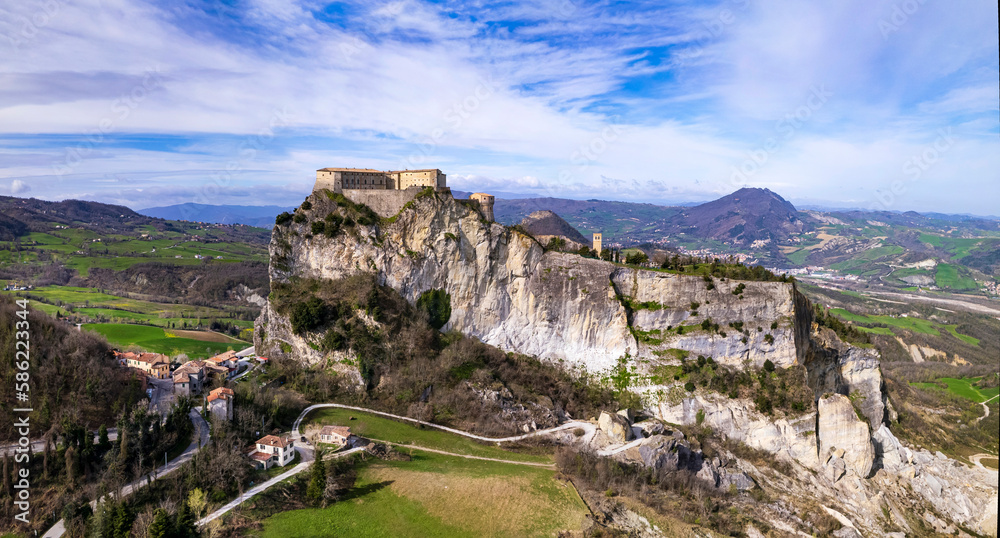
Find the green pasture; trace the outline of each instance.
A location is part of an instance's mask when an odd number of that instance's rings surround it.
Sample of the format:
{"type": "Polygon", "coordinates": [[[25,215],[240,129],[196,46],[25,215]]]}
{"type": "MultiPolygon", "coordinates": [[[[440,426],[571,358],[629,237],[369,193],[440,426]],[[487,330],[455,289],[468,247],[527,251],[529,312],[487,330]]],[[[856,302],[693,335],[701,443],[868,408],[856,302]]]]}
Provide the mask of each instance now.
{"type": "Polygon", "coordinates": [[[187,338],[170,336],[161,328],[142,325],[118,324],[85,324],[82,328],[101,334],[111,343],[121,348],[125,348],[131,345],[136,345],[149,352],[160,353],[172,356],[184,353],[193,358],[206,358],[230,350],[237,350],[245,347],[245,343],[235,340],[225,343],[201,341],[187,338]]]}
{"type": "Polygon", "coordinates": [[[947,264],[938,264],[937,271],[935,277],[935,281],[938,287],[956,290],[961,290],[978,289],[978,285],[974,279],[960,274],[959,267],[955,265],[947,264]]]}
{"type": "Polygon", "coordinates": [[[973,378],[940,378],[936,381],[947,385],[947,389],[943,389],[938,383],[911,383],[911,385],[927,390],[945,390],[948,392],[977,403],[982,403],[996,396],[1000,393],[1000,387],[995,387],[984,389],[980,389],[973,385],[982,378],[977,377],[973,378]]]}
{"type": "Polygon", "coordinates": [[[333,536],[372,537],[409,537],[442,536],[457,537],[556,536],[562,531],[580,531],[587,509],[570,483],[556,480],[553,470],[495,462],[470,460],[414,450],[412,461],[372,462],[361,464],[355,485],[345,496],[326,508],[314,508],[282,512],[264,520],[260,536],[267,538],[293,536],[304,538],[333,536]]]}
{"type": "Polygon", "coordinates": [[[547,463],[552,461],[551,457],[515,453],[498,448],[495,444],[483,444],[467,438],[432,428],[422,427],[363,412],[337,408],[323,408],[312,411],[303,422],[302,430],[309,425],[323,426],[328,425],[338,425],[349,426],[353,433],[365,437],[401,444],[415,445],[459,454],[519,461],[547,463]],[[353,416],[357,420],[349,420],[353,416]]]}

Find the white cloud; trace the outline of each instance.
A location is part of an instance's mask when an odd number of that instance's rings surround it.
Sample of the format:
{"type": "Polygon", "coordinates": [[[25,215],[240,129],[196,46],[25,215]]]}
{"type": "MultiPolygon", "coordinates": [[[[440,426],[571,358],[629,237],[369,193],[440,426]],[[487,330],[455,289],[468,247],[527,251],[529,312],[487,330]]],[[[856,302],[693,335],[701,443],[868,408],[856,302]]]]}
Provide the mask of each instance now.
{"type": "MultiPolygon", "coordinates": [[[[349,21],[339,26],[314,19],[312,12],[324,8],[311,2],[257,0],[238,18],[207,24],[191,6],[157,6],[137,0],[81,0],[61,7],[36,34],[6,56],[0,87],[0,133],[6,133],[0,177],[21,181],[54,198],[61,192],[111,197],[124,203],[121,193],[143,197],[138,189],[111,189],[99,179],[142,178],[143,192],[168,183],[176,188],[171,196],[192,195],[235,162],[239,184],[307,185],[316,167],[346,163],[384,168],[438,165],[463,189],[530,190],[541,194],[671,200],[722,194],[735,188],[731,173],[772,137],[782,135],[774,122],[806,103],[812,87],[825,84],[835,96],[792,133],[749,180],[791,197],[850,197],[896,174],[903,161],[932,141],[938,128],[956,126],[956,148],[906,198],[923,204],[945,182],[960,179],[979,185],[976,195],[952,191],[951,210],[981,204],[997,193],[996,88],[995,5],[962,1],[961,7],[929,2],[884,40],[878,21],[892,15],[892,3],[852,0],[833,4],[723,0],[714,5],[637,7],[561,2],[491,6],[406,1],[377,4],[347,3],[349,21]],[[185,141],[152,149],[120,142],[136,132],[154,139],[168,135],[185,141]],[[244,158],[245,142],[270,129],[274,133],[244,158]],[[78,161],[69,153],[82,144],[90,152],[78,161]],[[49,136],[76,136],[62,147],[49,136]],[[74,164],[57,177],[53,170],[69,160],[74,164]],[[606,131],[613,123],[623,129],[610,138],[606,131]],[[150,69],[158,73],[155,85],[147,86],[150,69]]],[[[26,3],[11,6],[14,16],[31,19],[33,7],[26,3]]],[[[291,198],[300,194],[281,188],[271,194],[291,198]]]]}
{"type": "Polygon", "coordinates": [[[10,190],[11,194],[18,195],[24,194],[30,192],[31,188],[24,181],[20,180],[14,180],[11,184],[10,190]]]}

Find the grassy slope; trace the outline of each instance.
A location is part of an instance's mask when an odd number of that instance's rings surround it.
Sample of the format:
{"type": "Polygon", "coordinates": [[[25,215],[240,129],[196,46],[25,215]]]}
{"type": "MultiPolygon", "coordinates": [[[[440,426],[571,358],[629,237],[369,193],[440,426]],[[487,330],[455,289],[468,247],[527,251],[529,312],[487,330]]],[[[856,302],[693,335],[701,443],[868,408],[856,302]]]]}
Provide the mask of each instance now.
{"type": "Polygon", "coordinates": [[[353,433],[366,437],[401,444],[408,444],[460,454],[517,461],[548,463],[552,461],[551,457],[514,453],[499,448],[494,445],[483,444],[473,440],[431,428],[419,428],[413,425],[366,413],[344,409],[329,408],[314,410],[302,424],[303,431],[310,426],[337,425],[349,426],[353,433]],[[353,416],[357,420],[349,420],[353,416]]]}
{"type": "MultiPolygon", "coordinates": [[[[979,389],[972,385],[982,378],[940,378],[938,381],[945,383],[948,387],[946,391],[977,403],[981,403],[994,397],[1000,392],[1000,388],[996,387],[985,389],[979,389]]],[[[911,384],[925,390],[943,390],[937,383],[913,383],[911,384]]]]}
{"type": "Polygon", "coordinates": [[[326,508],[297,510],[278,514],[264,521],[263,537],[304,537],[347,536],[365,537],[480,536],[553,536],[561,530],[579,531],[587,510],[571,485],[554,480],[554,471],[501,463],[485,462],[419,452],[408,462],[372,462],[361,469],[355,486],[345,498],[326,508]]]}

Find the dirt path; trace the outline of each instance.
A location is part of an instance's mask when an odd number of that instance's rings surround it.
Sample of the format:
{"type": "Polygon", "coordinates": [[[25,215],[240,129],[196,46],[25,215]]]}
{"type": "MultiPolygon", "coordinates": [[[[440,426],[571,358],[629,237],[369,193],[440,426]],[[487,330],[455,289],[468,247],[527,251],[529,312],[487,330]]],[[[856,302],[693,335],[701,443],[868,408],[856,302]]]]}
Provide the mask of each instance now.
{"type": "Polygon", "coordinates": [[[982,459],[996,459],[999,457],[997,455],[981,453],[969,457],[969,460],[976,466],[983,469],[992,470],[984,466],[981,462],[982,459]]]}
{"type": "Polygon", "coordinates": [[[543,463],[516,461],[485,457],[458,454],[445,451],[412,445],[400,444],[382,440],[370,439],[377,442],[402,448],[405,448],[461,458],[477,460],[496,462],[515,465],[520,465],[547,468],[555,468],[555,463],[543,463]]]}
{"type": "Polygon", "coordinates": [[[995,399],[1000,395],[997,395],[981,403],[984,410],[984,415],[975,419],[975,422],[978,422],[985,418],[989,416],[989,407],[987,403],[995,399]]]}

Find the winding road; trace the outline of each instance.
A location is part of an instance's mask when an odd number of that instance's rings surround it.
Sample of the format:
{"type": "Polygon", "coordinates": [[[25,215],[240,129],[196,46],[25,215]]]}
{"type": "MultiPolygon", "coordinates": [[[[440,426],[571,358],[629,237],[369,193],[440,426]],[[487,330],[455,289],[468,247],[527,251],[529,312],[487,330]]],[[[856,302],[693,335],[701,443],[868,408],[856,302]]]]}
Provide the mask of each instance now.
{"type": "MultiPolygon", "coordinates": [[[[196,429],[198,436],[185,450],[182,454],[164,466],[159,468],[122,488],[119,492],[119,497],[126,497],[136,490],[146,485],[151,481],[153,476],[160,478],[174,472],[193,457],[203,446],[207,445],[210,439],[209,434],[209,426],[197,409],[192,409],[189,415],[196,429]]],[[[60,520],[44,534],[42,538],[54,538],[61,537],[66,532],[64,520],[60,520]]],[[[96,510],[98,500],[93,500],[90,504],[92,509],[96,510]]]]}
{"type": "Polygon", "coordinates": [[[1000,395],[998,395],[981,402],[981,404],[984,410],[984,415],[975,419],[975,422],[978,422],[985,418],[989,416],[990,411],[987,403],[999,397],[1000,395]]]}
{"type": "MultiPolygon", "coordinates": [[[[581,428],[586,433],[580,438],[593,437],[598,430],[592,422],[572,421],[559,426],[521,435],[497,438],[485,437],[460,430],[412,418],[360,407],[332,403],[312,405],[303,410],[294,422],[291,434],[296,443],[296,449],[304,461],[288,471],[252,488],[241,496],[203,518],[196,523],[199,528],[219,518],[252,497],[283,481],[304,471],[312,465],[312,449],[300,445],[298,441],[301,437],[300,426],[307,415],[316,409],[327,408],[338,408],[358,411],[430,427],[468,438],[493,443],[515,442],[533,437],[549,435],[570,429],[581,428]]],[[[407,445],[376,439],[370,439],[384,444],[468,459],[547,468],[553,468],[554,464],[508,460],[459,454],[413,445],[407,445]]],[[[640,438],[624,445],[599,451],[598,454],[603,456],[612,455],[638,445],[644,439],[640,438]]],[[[364,450],[364,448],[356,448],[332,454],[331,458],[338,458],[364,450]]]]}
{"type": "MultiPolygon", "coordinates": [[[[487,437],[440,425],[412,418],[374,410],[365,408],[339,404],[331,403],[327,404],[317,404],[307,407],[296,420],[293,426],[292,434],[297,440],[300,436],[299,427],[304,419],[311,411],[321,408],[337,408],[353,410],[382,416],[394,419],[430,427],[479,441],[496,443],[515,442],[535,437],[548,435],[562,431],[578,428],[584,429],[585,436],[593,436],[597,429],[593,423],[581,421],[572,421],[549,429],[539,430],[525,434],[514,436],[495,438],[487,437]]],[[[615,452],[608,450],[597,452],[601,455],[608,455],[615,452]]],[[[622,450],[627,447],[618,447],[622,450]]]]}

